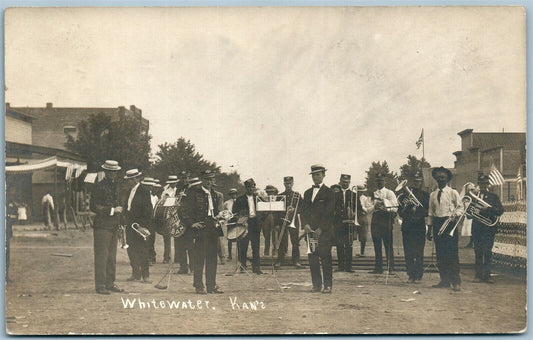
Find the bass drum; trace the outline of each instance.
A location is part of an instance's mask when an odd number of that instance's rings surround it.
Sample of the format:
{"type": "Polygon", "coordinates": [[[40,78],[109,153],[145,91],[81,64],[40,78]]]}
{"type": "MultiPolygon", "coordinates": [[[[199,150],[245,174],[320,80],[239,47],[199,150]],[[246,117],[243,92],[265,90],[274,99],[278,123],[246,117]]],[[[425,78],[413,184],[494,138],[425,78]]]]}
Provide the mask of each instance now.
{"type": "Polygon", "coordinates": [[[248,232],[248,227],[247,223],[248,217],[240,217],[235,220],[236,221],[231,221],[231,222],[227,224],[227,237],[228,241],[239,240],[247,236],[248,232]]]}
{"type": "Polygon", "coordinates": [[[183,225],[179,216],[179,211],[180,203],[178,199],[174,198],[164,198],[158,201],[154,209],[154,219],[156,227],[156,232],[164,236],[179,237],[184,234],[186,229],[184,225],[183,225]]]}

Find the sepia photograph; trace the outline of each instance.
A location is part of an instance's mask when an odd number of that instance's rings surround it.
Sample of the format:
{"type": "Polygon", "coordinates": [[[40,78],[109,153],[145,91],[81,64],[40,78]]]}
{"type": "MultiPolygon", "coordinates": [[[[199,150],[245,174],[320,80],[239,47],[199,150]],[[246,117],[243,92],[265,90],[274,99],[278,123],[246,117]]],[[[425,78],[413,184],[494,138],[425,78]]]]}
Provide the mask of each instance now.
{"type": "Polygon", "coordinates": [[[10,335],[342,335],[515,334],[527,332],[527,176],[526,7],[500,6],[179,7],[12,7],[4,10],[5,113],[5,334],[10,335]]]}

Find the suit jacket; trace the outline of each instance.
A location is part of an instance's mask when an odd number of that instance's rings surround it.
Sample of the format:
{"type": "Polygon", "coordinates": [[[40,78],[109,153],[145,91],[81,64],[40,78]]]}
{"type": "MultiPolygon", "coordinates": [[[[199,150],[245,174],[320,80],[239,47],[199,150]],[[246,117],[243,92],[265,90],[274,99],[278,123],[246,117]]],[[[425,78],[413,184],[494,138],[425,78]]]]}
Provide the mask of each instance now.
{"type": "MultiPolygon", "coordinates": [[[[249,216],[250,210],[248,203],[248,198],[246,194],[242,194],[244,195],[237,197],[232,209],[234,214],[238,214],[242,216],[249,216]]],[[[248,230],[259,231],[260,228],[258,224],[258,214],[256,205],[256,201],[257,195],[253,193],[253,199],[254,209],[256,214],[254,218],[249,218],[248,223],[248,230]]]]}
{"type": "Polygon", "coordinates": [[[90,206],[91,211],[96,213],[93,224],[93,228],[110,229],[118,228],[119,223],[119,214],[115,213],[111,216],[111,209],[115,207],[119,206],[118,194],[116,182],[111,181],[109,178],[105,177],[100,182],[96,183],[92,191],[90,206]]]}
{"type": "Polygon", "coordinates": [[[322,185],[312,203],[311,200],[313,192],[313,187],[305,191],[301,205],[302,208],[301,213],[303,227],[308,223],[313,230],[320,228],[324,231],[331,231],[333,222],[334,210],[335,203],[333,190],[325,185],[322,185]]]}
{"type": "MultiPolygon", "coordinates": [[[[150,190],[146,185],[140,184],[136,191],[131,203],[130,211],[126,212],[127,222],[128,226],[135,222],[144,227],[150,228],[153,223],[152,218],[153,214],[153,210],[151,200],[150,190]]],[[[127,210],[127,202],[125,207],[127,210]]],[[[128,199],[129,197],[129,191],[128,193],[128,199]]]]}
{"type": "MultiPolygon", "coordinates": [[[[189,227],[198,222],[205,222],[209,218],[208,214],[209,206],[209,196],[203,189],[202,185],[196,185],[188,188],[186,195],[182,200],[181,218],[185,225],[189,227]]],[[[213,218],[219,213],[219,207],[222,205],[220,196],[212,188],[210,192],[213,203],[213,218]]]]}

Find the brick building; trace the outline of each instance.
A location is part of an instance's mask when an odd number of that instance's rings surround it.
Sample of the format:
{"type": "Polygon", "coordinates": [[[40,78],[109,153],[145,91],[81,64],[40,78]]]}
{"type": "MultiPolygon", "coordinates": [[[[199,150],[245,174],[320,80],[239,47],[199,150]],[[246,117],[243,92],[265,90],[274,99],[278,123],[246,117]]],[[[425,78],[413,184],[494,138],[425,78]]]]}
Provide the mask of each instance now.
{"type": "Polygon", "coordinates": [[[492,164],[500,171],[505,180],[504,186],[494,186],[490,190],[499,195],[502,201],[511,201],[518,198],[517,191],[517,175],[520,168],[523,179],[523,191],[524,195],[526,191],[525,185],[526,181],[526,133],[488,132],[473,132],[473,129],[466,129],[458,133],[461,139],[461,150],[453,153],[456,157],[455,166],[455,183],[457,188],[461,188],[466,182],[472,182],[476,183],[478,174],[483,174],[488,175],[492,164]]]}

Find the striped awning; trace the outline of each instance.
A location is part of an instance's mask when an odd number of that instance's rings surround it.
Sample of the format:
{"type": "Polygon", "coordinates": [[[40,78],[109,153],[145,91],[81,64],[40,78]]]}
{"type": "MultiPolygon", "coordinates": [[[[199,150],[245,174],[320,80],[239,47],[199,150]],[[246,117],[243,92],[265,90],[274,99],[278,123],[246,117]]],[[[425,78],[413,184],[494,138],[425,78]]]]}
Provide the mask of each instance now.
{"type": "Polygon", "coordinates": [[[24,164],[19,165],[7,166],[5,168],[6,173],[29,173],[41,170],[44,170],[56,167],[59,167],[76,170],[74,172],[77,178],[82,171],[87,169],[86,163],[76,161],[64,160],[60,160],[55,156],[40,160],[35,160],[35,162],[24,164]]]}

